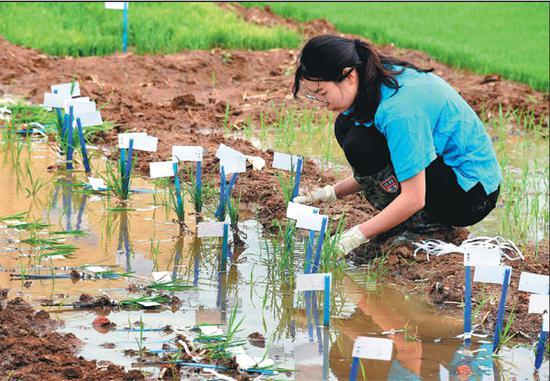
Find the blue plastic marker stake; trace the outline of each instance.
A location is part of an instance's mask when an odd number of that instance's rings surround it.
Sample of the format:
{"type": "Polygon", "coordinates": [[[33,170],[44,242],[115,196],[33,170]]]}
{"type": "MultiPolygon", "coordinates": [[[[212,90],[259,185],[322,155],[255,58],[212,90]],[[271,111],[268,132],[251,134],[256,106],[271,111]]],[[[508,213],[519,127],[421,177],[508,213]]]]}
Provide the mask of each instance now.
{"type": "Polygon", "coordinates": [[[222,253],[222,268],[225,272],[227,262],[228,252],[228,242],[229,224],[225,223],[223,228],[223,232],[222,253]]]}
{"type": "Polygon", "coordinates": [[[304,272],[305,274],[309,274],[311,273],[312,261],[313,243],[315,239],[315,233],[314,229],[309,231],[309,236],[308,243],[306,248],[306,252],[305,263],[304,272]]]}
{"type": "Polygon", "coordinates": [[[129,2],[125,1],[123,7],[123,32],[122,41],[123,45],[122,50],[123,48],[123,53],[126,53],[127,51],[128,30],[128,3],[129,2]]]}
{"type": "Polygon", "coordinates": [[[219,220],[221,221],[223,218],[224,213],[225,215],[225,207],[224,200],[226,183],[224,166],[222,165],[220,169],[220,187],[219,204],[215,213],[215,217],[219,220]]]}
{"type": "Polygon", "coordinates": [[[73,131],[72,120],[70,116],[69,117],[69,123],[67,127],[67,143],[68,141],[67,148],[67,156],[66,154],[67,161],[66,166],[67,170],[72,170],[73,168],[73,153],[74,147],[73,143],[74,143],[73,135],[74,129],[73,131]]]}
{"type": "Polygon", "coordinates": [[[86,173],[90,173],[92,171],[91,170],[88,158],[85,140],[81,123],[80,118],[76,119],[78,135],[79,137],[82,154],[83,161],[86,173]]]}
{"type": "Polygon", "coordinates": [[[321,229],[319,233],[314,263],[312,271],[314,273],[318,272],[319,265],[325,236],[325,232],[328,221],[327,217],[324,217],[322,221],[321,229]]]}
{"type": "MultiPolygon", "coordinates": [[[[201,199],[202,193],[202,177],[201,179],[202,173],[202,162],[197,160],[196,165],[196,191],[197,199],[201,199]]],[[[195,211],[201,213],[201,205],[195,205],[195,206],[197,210],[195,211]]]]}
{"type": "Polygon", "coordinates": [[[324,284],[324,295],[323,316],[324,326],[329,328],[330,322],[330,301],[331,283],[331,279],[330,275],[325,275],[324,284]]]}
{"type": "MultiPolygon", "coordinates": [[[[55,107],[57,108],[55,108],[59,125],[63,128],[63,118],[61,112],[61,108],[55,107]]],[[[58,92],[57,89],[54,89],[53,92],[55,94],[59,93],[58,92]]]]}
{"type": "Polygon", "coordinates": [[[536,351],[535,368],[537,371],[541,366],[543,361],[544,355],[544,353],[545,343],[548,337],[548,332],[545,331],[541,329],[538,342],[536,351]]]}
{"type": "Polygon", "coordinates": [[[360,359],[356,357],[353,357],[352,359],[352,363],[351,367],[349,380],[352,381],[356,381],[357,373],[358,375],[359,366],[360,364],[359,363],[360,359]]]}
{"type": "Polygon", "coordinates": [[[74,119],[74,106],[70,105],[72,106],[69,106],[69,122],[68,126],[72,128],[73,127],[74,119]]]}
{"type": "Polygon", "coordinates": [[[182,214],[184,209],[183,207],[183,203],[181,195],[181,187],[180,180],[178,174],[178,164],[179,163],[175,162],[173,164],[174,180],[176,195],[178,212],[182,214]]]}
{"type": "Polygon", "coordinates": [[[471,337],[471,299],[472,291],[471,270],[471,266],[465,266],[465,295],[464,318],[464,340],[465,344],[469,345],[471,337]]]}
{"type": "Polygon", "coordinates": [[[300,184],[301,173],[303,162],[303,158],[300,157],[298,160],[297,165],[295,177],[294,187],[291,201],[296,197],[298,196],[300,184]]]}
{"type": "MultiPolygon", "coordinates": [[[[66,150],[67,143],[66,145],[67,137],[67,127],[69,123],[69,116],[68,114],[64,114],[62,127],[61,132],[61,137],[62,147],[60,148],[63,148],[63,143],[65,143],[65,148],[66,150]]],[[[65,150],[64,152],[62,152],[66,154],[65,150]]]]}
{"type": "Polygon", "coordinates": [[[505,270],[500,301],[498,313],[496,326],[495,327],[494,339],[493,344],[493,353],[495,352],[499,344],[500,339],[500,335],[503,322],[508,287],[510,275],[510,269],[508,268],[505,270]]]}
{"type": "Polygon", "coordinates": [[[123,179],[125,175],[125,168],[126,164],[125,157],[126,149],[122,148],[120,150],[119,168],[119,172],[122,177],[123,179]]]}
{"type": "Polygon", "coordinates": [[[124,191],[126,195],[129,193],[130,179],[131,172],[132,168],[133,152],[134,139],[132,137],[129,141],[128,153],[125,165],[126,164],[124,180],[124,191]]]}

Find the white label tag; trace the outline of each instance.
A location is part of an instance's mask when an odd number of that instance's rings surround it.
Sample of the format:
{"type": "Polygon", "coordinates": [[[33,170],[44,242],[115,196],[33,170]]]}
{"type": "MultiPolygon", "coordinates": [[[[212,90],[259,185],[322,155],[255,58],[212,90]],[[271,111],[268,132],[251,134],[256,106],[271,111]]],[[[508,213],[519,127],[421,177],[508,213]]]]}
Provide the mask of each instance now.
{"type": "Polygon", "coordinates": [[[87,113],[91,113],[96,111],[96,105],[94,101],[90,101],[88,97],[81,97],[83,98],[78,98],[67,100],[65,100],[64,109],[65,113],[70,113],[70,106],[73,106],[73,115],[75,115],[87,113]]]}
{"type": "Polygon", "coordinates": [[[329,273],[316,273],[312,274],[296,274],[296,291],[305,291],[324,290],[325,286],[325,276],[329,275],[331,283],[332,279],[332,275],[329,273]]]}
{"type": "Polygon", "coordinates": [[[287,208],[286,217],[292,219],[297,220],[304,215],[315,214],[319,213],[319,208],[292,202],[289,202],[287,208]]]}
{"type": "Polygon", "coordinates": [[[152,272],[152,275],[154,282],[159,283],[168,283],[172,281],[172,276],[170,272],[166,271],[163,271],[159,272],[152,272]]]}
{"type": "Polygon", "coordinates": [[[116,10],[123,10],[124,8],[124,3],[126,2],[105,2],[105,9],[116,10]]]}
{"type": "Polygon", "coordinates": [[[440,363],[439,368],[439,377],[440,381],[449,381],[450,379],[450,374],[448,370],[443,366],[440,363]]]}
{"type": "Polygon", "coordinates": [[[101,178],[88,177],[88,181],[93,190],[99,190],[107,188],[107,187],[104,180],[101,178]]]}
{"type": "Polygon", "coordinates": [[[476,247],[470,247],[464,255],[464,266],[477,266],[479,265],[496,266],[500,265],[501,259],[501,252],[499,248],[489,248],[491,249],[476,247]]]}
{"type": "Polygon", "coordinates": [[[296,227],[309,230],[320,231],[322,227],[322,223],[324,218],[328,218],[328,216],[319,214],[304,214],[298,218],[296,223],[296,227]]]}
{"type": "Polygon", "coordinates": [[[127,149],[129,144],[129,140],[132,138],[136,139],[134,138],[141,136],[147,136],[147,132],[135,132],[131,133],[119,133],[118,136],[118,147],[127,149]]]}
{"type": "Polygon", "coordinates": [[[203,326],[199,326],[199,328],[202,334],[208,336],[219,336],[224,334],[222,330],[219,327],[210,325],[201,325],[203,326]]]}
{"type": "MultiPolygon", "coordinates": [[[[103,124],[103,119],[102,121],[101,113],[98,111],[94,111],[96,112],[78,114],[75,119],[79,119],[81,123],[82,127],[85,127],[101,125],[103,124]]],[[[75,121],[75,127],[76,125],[76,120],[75,121]]]]}
{"type": "Polygon", "coordinates": [[[45,107],[49,107],[60,108],[64,107],[64,103],[66,99],[62,95],[58,94],[48,93],[44,93],[44,99],[43,106],[45,107]]]}
{"type": "Polygon", "coordinates": [[[272,166],[273,168],[291,171],[293,170],[296,171],[298,161],[301,157],[297,155],[292,155],[278,152],[274,152],[273,162],[272,166]]]}
{"type": "Polygon", "coordinates": [[[547,294],[542,295],[540,294],[531,294],[529,302],[528,313],[533,313],[542,314],[546,312],[550,312],[550,305],[549,300],[550,296],[547,294]]]}
{"type": "Polygon", "coordinates": [[[224,231],[224,222],[200,222],[197,227],[197,235],[199,238],[204,237],[223,237],[224,231]]]}
{"type": "Polygon", "coordinates": [[[392,357],[393,345],[393,341],[389,339],[381,338],[361,337],[357,337],[354,344],[352,355],[352,357],[376,360],[390,361],[392,357]]]}
{"type": "Polygon", "coordinates": [[[60,95],[65,99],[77,96],[80,96],[80,89],[79,84],[78,82],[74,82],[72,83],[66,83],[54,85],[51,86],[51,91],[52,93],[60,95]]]}
{"type": "Polygon", "coordinates": [[[520,275],[518,290],[538,294],[548,294],[550,286],[550,276],[546,275],[537,274],[528,272],[522,272],[520,275]]]}
{"type": "Polygon", "coordinates": [[[172,159],[174,162],[181,161],[191,161],[195,162],[202,161],[203,157],[203,147],[199,146],[172,146],[172,159]]]}
{"type": "Polygon", "coordinates": [[[549,314],[548,312],[543,314],[543,318],[542,331],[547,332],[549,332],[549,322],[550,312],[549,314]]]}
{"type": "Polygon", "coordinates": [[[243,157],[246,161],[246,156],[240,152],[234,149],[223,144],[220,144],[216,152],[216,153],[215,157],[219,159],[220,160],[230,159],[238,157],[243,157]]]}
{"type": "Polygon", "coordinates": [[[119,148],[129,148],[130,139],[134,139],[133,150],[139,150],[151,152],[157,152],[158,138],[151,136],[146,135],[146,133],[144,133],[140,135],[120,134],[118,135],[119,139],[119,148]]]}
{"type": "Polygon", "coordinates": [[[220,172],[223,165],[225,174],[242,173],[246,172],[246,157],[236,157],[232,158],[228,158],[220,160],[220,172]]]}
{"type": "Polygon", "coordinates": [[[173,163],[172,161],[165,161],[161,162],[150,162],[150,178],[172,177],[174,176],[173,163]]]}
{"type": "Polygon", "coordinates": [[[508,266],[493,266],[479,265],[475,267],[474,278],[474,282],[492,283],[497,284],[502,284],[504,280],[505,269],[510,269],[510,278],[512,273],[512,268],[508,266]]]}

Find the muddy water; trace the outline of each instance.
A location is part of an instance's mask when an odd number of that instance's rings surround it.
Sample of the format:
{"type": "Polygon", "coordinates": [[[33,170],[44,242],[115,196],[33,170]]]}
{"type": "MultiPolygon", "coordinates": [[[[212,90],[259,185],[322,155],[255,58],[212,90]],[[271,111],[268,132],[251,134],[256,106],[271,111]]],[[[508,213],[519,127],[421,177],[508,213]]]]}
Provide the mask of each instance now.
{"type": "MultiPolygon", "coordinates": [[[[42,299],[71,302],[84,292],[94,295],[106,294],[115,299],[140,296],[126,290],[128,280],[74,280],[64,279],[33,281],[30,285],[10,280],[10,272],[38,273],[37,266],[42,266],[41,274],[50,273],[50,266],[109,265],[120,271],[135,272],[135,282],[151,282],[151,271],[170,271],[197,289],[174,293],[183,302],[179,308],[156,311],[115,311],[108,316],[118,326],[116,331],[103,331],[92,328],[96,313],[62,307],[48,308],[52,315],[65,321],[63,331],[72,332],[85,341],[81,352],[85,358],[113,362],[130,368],[137,358],[124,356],[125,349],[137,350],[140,345],[156,350],[175,336],[159,332],[129,332],[122,329],[141,319],[146,329],[163,327],[168,324],[179,329],[202,323],[214,323],[226,328],[232,310],[236,307],[238,319],[244,318],[238,337],[244,339],[253,332],[260,332],[267,338],[268,356],[274,359],[277,366],[297,370],[293,373],[277,375],[275,379],[315,380],[320,379],[348,379],[354,337],[363,335],[392,338],[394,345],[393,360],[389,362],[363,361],[363,369],[368,380],[439,380],[442,365],[456,379],[456,368],[467,364],[473,371],[472,379],[533,379],[533,360],[529,347],[504,348],[499,359],[492,360],[482,342],[475,341],[471,348],[463,348],[461,340],[452,338],[462,332],[462,320],[443,317],[417,297],[391,284],[391,280],[367,278],[363,270],[350,268],[344,275],[335,278],[331,302],[331,327],[327,329],[321,326],[323,306],[322,295],[311,293],[308,299],[279,283],[274,285],[269,279],[270,246],[259,224],[243,210],[240,228],[246,235],[246,250],[235,249],[227,271],[219,268],[219,243],[214,240],[197,241],[191,233],[180,237],[178,226],[172,222],[173,214],[154,202],[164,199],[161,193],[137,193],[132,195],[131,212],[113,212],[108,209],[115,204],[102,196],[82,193],[73,185],[86,177],[80,172],[46,171],[56,160],[44,142],[34,142],[29,151],[23,150],[18,165],[8,157],[0,169],[0,217],[28,210],[29,220],[38,219],[51,223],[50,230],[81,229],[89,234],[84,237],[67,238],[67,242],[77,245],[78,249],[72,258],[36,261],[27,246],[12,240],[26,238],[26,233],[0,228],[1,250],[0,257],[0,288],[10,287],[10,296],[21,295],[38,307],[42,299]],[[49,181],[31,198],[24,189],[31,187],[28,176],[14,168],[25,168],[27,161],[34,177],[49,181]]],[[[252,356],[263,357],[265,349],[246,344],[247,352],[252,356]]],[[[136,178],[132,186],[152,190],[154,186],[144,179],[136,178]]],[[[548,378],[548,360],[541,370],[541,379],[548,378]]],[[[97,150],[94,165],[101,168],[103,163],[97,150]]],[[[151,367],[143,369],[157,374],[159,369],[151,367]]]]}

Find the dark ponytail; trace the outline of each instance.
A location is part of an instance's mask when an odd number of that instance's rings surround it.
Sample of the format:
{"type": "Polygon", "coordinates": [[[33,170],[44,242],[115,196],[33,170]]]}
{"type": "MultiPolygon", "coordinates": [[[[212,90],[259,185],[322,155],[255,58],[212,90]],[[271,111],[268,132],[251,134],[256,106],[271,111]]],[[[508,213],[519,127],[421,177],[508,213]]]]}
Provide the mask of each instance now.
{"type": "Polygon", "coordinates": [[[296,70],[293,91],[295,98],[300,90],[300,80],[304,79],[312,81],[332,81],[339,82],[349,75],[353,69],[357,69],[359,80],[358,94],[355,100],[353,118],[358,121],[368,122],[373,120],[380,101],[382,84],[397,91],[400,86],[395,77],[400,74],[408,67],[420,72],[430,72],[434,69],[421,69],[409,62],[380,54],[369,44],[358,39],[351,39],[329,35],[315,36],[305,44],[298,58],[298,65],[296,70]],[[401,66],[401,70],[394,70],[393,65],[401,66]],[[346,72],[342,71],[348,67],[352,68],[346,72]]]}

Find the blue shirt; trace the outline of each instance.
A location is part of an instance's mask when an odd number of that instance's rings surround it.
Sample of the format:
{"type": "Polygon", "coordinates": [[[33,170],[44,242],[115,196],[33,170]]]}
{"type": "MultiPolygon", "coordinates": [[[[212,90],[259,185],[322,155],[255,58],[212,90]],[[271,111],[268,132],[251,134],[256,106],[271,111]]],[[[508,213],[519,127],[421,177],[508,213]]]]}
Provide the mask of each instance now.
{"type": "MultiPolygon", "coordinates": [[[[436,157],[441,156],[445,164],[452,168],[462,189],[468,191],[480,181],[487,195],[494,192],[502,181],[502,175],[493,149],[491,140],[482,123],[475,112],[457,92],[446,82],[435,74],[418,72],[413,69],[406,69],[402,74],[395,76],[401,87],[397,90],[381,85],[381,99],[373,122],[361,123],[368,127],[374,125],[386,138],[397,180],[401,182],[415,176],[427,167],[436,157]]],[[[344,114],[352,114],[353,110],[349,109],[344,114]]],[[[398,65],[394,69],[402,69],[398,65]]]]}

